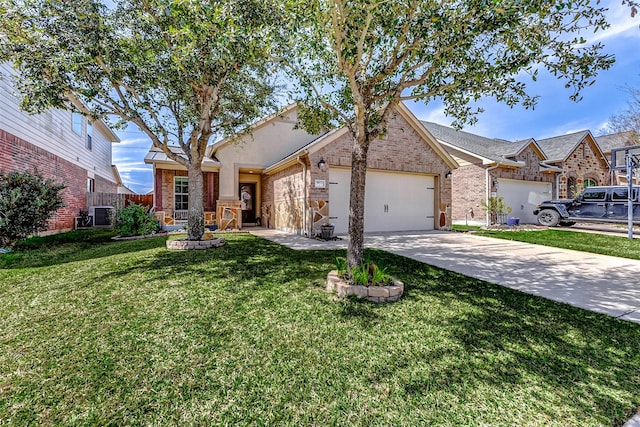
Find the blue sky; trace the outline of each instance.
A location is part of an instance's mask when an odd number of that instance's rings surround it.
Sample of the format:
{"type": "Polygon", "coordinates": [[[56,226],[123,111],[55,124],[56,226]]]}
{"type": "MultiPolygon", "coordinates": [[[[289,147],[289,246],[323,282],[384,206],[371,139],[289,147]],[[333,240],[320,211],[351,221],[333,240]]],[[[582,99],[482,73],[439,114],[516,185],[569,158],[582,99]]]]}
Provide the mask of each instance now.
{"type": "MultiPolygon", "coordinates": [[[[571,92],[564,88],[564,83],[551,76],[541,75],[536,83],[529,83],[529,93],[541,96],[534,110],[526,110],[520,107],[512,109],[491,100],[484,100],[479,104],[485,111],[473,127],[465,127],[464,130],[488,137],[518,140],[532,137],[538,139],[565,134],[587,129],[598,135],[607,133],[607,126],[610,116],[626,109],[629,97],[625,90],[625,85],[640,89],[640,17],[631,18],[629,8],[622,6],[620,0],[605,0],[600,3],[610,8],[607,18],[612,25],[607,31],[585,36],[590,42],[600,41],[604,44],[606,52],[615,55],[616,61],[610,70],[602,71],[596,79],[596,83],[582,92],[583,100],[577,103],[569,99],[571,92]]],[[[152,166],[144,164],[144,157],[151,145],[150,140],[132,125],[127,130],[116,132],[122,141],[113,145],[113,163],[117,165],[125,185],[138,193],[146,193],[152,190],[152,166]]],[[[412,103],[407,105],[419,119],[449,125],[453,119],[445,116],[440,102],[412,103]]]]}

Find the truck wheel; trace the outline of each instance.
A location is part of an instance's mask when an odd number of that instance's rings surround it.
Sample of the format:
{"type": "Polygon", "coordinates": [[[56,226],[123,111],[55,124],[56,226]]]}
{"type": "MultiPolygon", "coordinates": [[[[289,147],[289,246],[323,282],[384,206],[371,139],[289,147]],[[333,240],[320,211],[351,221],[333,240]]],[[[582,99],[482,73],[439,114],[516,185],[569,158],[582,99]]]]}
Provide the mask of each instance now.
{"type": "Polygon", "coordinates": [[[537,215],[537,219],[540,224],[546,226],[553,227],[558,225],[560,220],[560,216],[558,212],[552,209],[544,209],[537,215]]]}

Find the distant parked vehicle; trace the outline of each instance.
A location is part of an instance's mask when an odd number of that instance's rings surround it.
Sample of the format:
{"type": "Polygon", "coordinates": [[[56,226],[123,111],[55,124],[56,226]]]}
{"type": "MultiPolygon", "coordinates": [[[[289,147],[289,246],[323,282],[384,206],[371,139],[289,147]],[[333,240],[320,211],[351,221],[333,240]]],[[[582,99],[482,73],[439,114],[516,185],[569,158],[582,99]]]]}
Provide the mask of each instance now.
{"type": "MultiPolygon", "coordinates": [[[[628,219],[628,186],[595,186],[586,188],[575,199],[562,199],[546,201],[537,206],[533,212],[540,224],[546,226],[570,226],[579,221],[583,222],[587,221],[615,223],[626,223],[628,219]]],[[[633,186],[633,223],[640,223],[640,202],[638,198],[640,187],[633,186]]]]}

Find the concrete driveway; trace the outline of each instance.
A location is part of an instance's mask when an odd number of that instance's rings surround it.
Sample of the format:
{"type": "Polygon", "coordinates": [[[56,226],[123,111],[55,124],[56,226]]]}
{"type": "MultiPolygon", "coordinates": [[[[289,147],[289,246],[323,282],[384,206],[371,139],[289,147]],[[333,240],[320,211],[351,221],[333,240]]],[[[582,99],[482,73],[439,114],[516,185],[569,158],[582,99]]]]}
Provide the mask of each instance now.
{"type": "MultiPolygon", "coordinates": [[[[528,293],[626,320],[640,323],[640,261],[490,238],[461,233],[432,231],[424,232],[382,233],[365,235],[365,246],[384,250],[471,277],[502,285],[528,293]]],[[[265,229],[256,229],[251,232],[294,249],[326,249],[347,248],[346,236],[341,240],[325,242],[265,229]]]]}

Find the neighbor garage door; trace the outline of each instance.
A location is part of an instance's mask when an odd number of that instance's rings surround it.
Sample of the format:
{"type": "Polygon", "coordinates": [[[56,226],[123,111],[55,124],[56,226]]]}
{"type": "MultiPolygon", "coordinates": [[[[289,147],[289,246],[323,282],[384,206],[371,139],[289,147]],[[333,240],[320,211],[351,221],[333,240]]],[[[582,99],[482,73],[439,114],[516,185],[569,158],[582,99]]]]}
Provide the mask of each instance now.
{"type": "MultiPolygon", "coordinates": [[[[429,230],[434,228],[435,186],[434,177],[416,174],[369,171],[367,177],[365,199],[365,232],[394,231],[429,230]]],[[[348,228],[350,169],[331,168],[329,172],[330,178],[330,185],[329,208],[331,220],[335,225],[335,233],[346,233],[348,228]]]]}
{"type": "Polygon", "coordinates": [[[537,223],[536,216],[532,213],[536,205],[546,200],[550,200],[552,195],[552,184],[533,181],[525,181],[505,179],[498,179],[498,187],[497,196],[503,198],[507,206],[511,206],[512,210],[508,217],[519,218],[521,223],[537,223]]]}

